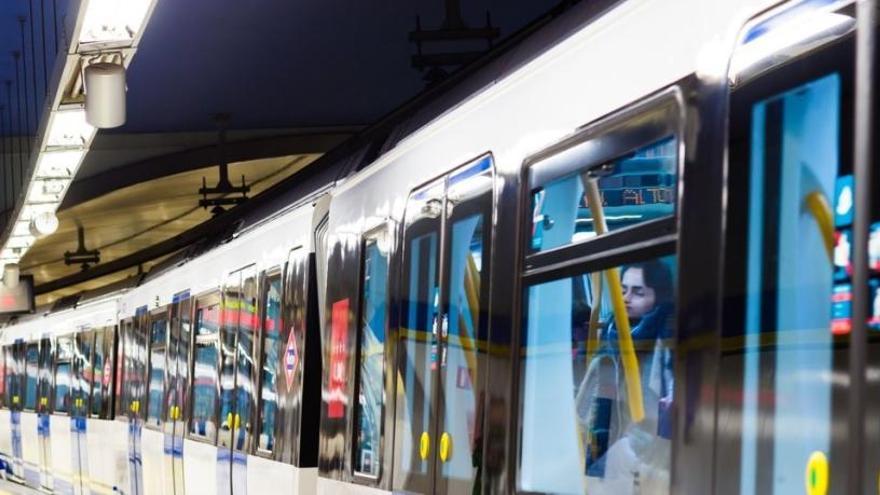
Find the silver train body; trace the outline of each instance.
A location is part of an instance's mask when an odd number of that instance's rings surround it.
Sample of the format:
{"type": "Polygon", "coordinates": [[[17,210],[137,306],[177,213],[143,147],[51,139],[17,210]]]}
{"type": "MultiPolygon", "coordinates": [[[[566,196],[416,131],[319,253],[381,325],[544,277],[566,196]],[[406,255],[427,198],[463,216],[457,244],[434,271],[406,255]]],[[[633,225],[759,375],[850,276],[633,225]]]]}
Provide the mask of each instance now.
{"type": "MultiPolygon", "coordinates": [[[[854,94],[866,60],[856,61],[856,27],[869,8],[831,1],[630,0],[579,4],[473,76],[470,88],[399,122],[377,158],[351,175],[313,189],[200,254],[168,265],[131,287],[89,298],[72,308],[22,317],[4,329],[0,455],[9,476],[31,486],[60,493],[204,494],[287,493],[793,493],[807,488],[848,494],[857,473],[876,469],[872,455],[835,463],[853,444],[839,433],[853,422],[839,409],[842,396],[864,412],[875,400],[831,382],[860,355],[844,339],[864,338],[865,326],[848,318],[840,301],[864,304],[880,271],[851,267],[839,239],[862,232],[870,206],[862,168],[851,165],[866,139],[845,122],[860,115],[854,94]]],[[[853,256],[874,260],[866,243],[853,256]]]]}

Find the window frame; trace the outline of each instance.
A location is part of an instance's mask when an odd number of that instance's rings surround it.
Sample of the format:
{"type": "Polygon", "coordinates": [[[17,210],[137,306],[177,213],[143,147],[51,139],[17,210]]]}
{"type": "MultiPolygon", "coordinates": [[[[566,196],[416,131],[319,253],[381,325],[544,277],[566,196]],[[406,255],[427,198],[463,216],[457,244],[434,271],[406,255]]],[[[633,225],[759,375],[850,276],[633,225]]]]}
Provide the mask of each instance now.
{"type": "Polygon", "coordinates": [[[217,338],[214,344],[217,355],[217,362],[214,369],[215,387],[215,392],[213,410],[213,416],[215,427],[213,435],[202,436],[193,433],[192,428],[195,406],[195,384],[196,342],[199,322],[198,317],[198,310],[217,304],[218,312],[222,319],[222,299],[220,289],[215,288],[206,291],[194,297],[194,303],[192,307],[192,335],[189,352],[191,358],[189,362],[188,389],[186,398],[189,405],[186,409],[186,426],[184,438],[209,445],[217,445],[219,430],[220,374],[221,358],[220,349],[221,343],[219,338],[222,322],[218,321],[218,327],[216,331],[217,338]]]}
{"type": "Polygon", "coordinates": [[[358,245],[359,253],[357,292],[358,298],[357,302],[354,364],[353,399],[359,396],[361,385],[361,349],[362,345],[361,330],[365,307],[364,291],[365,287],[366,249],[368,242],[373,241],[380,242],[383,235],[388,246],[386,276],[386,294],[385,303],[386,317],[383,331],[385,335],[383,358],[382,385],[384,396],[380,409],[379,454],[377,462],[379,472],[374,476],[355,470],[355,460],[359,431],[359,415],[356,407],[352,408],[350,434],[350,472],[354,482],[370,486],[377,486],[384,474],[387,435],[386,422],[389,410],[388,399],[393,396],[389,393],[389,379],[388,366],[395,364],[389,359],[392,355],[394,344],[391,339],[392,281],[392,268],[397,229],[393,220],[386,218],[377,225],[363,232],[358,245]]]}
{"type": "MultiPolygon", "coordinates": [[[[265,364],[264,341],[266,313],[267,309],[266,300],[268,293],[270,279],[274,277],[278,278],[281,290],[279,319],[282,326],[279,330],[279,341],[283,333],[285,308],[284,303],[285,296],[284,271],[282,265],[276,265],[261,272],[258,277],[259,289],[258,293],[259,303],[258,307],[259,327],[257,341],[254,346],[257,357],[255,364],[256,374],[255,384],[256,392],[254,423],[257,427],[255,431],[255,440],[253,444],[253,455],[269,459],[275,459],[277,448],[265,449],[259,445],[259,436],[262,432],[263,400],[263,375],[262,371],[265,364]]],[[[281,403],[276,378],[276,418],[280,418],[281,403]]],[[[273,437],[277,446],[280,429],[277,419],[273,426],[273,437]]],[[[280,376],[277,368],[276,376],[280,376]]],[[[280,342],[283,346],[285,342],[280,342]]]]}
{"type": "Polygon", "coordinates": [[[520,198],[521,247],[527,246],[532,220],[530,206],[531,191],[554,180],[579,171],[583,173],[671,135],[676,139],[676,200],[673,214],[621,228],[593,238],[534,253],[524,251],[522,276],[524,285],[559,278],[556,272],[574,268],[579,273],[583,272],[583,263],[590,263],[618,255],[625,257],[628,252],[638,247],[649,248],[661,238],[663,244],[675,244],[678,234],[685,155],[685,104],[682,88],[674,85],[582,128],[573,135],[527,158],[522,167],[520,198]]]}
{"type": "MultiPolygon", "coordinates": [[[[673,255],[680,257],[679,235],[686,155],[687,106],[682,85],[677,83],[631,103],[623,108],[582,127],[571,136],[525,159],[520,172],[518,223],[520,227],[517,283],[514,292],[514,313],[511,346],[518,357],[522,350],[529,289],[544,283],[624,265],[629,262],[673,255]],[[587,171],[670,136],[676,140],[676,190],[673,214],[628,226],[585,240],[534,253],[528,251],[532,221],[531,193],[535,188],[572,173],[587,171]]],[[[510,410],[512,427],[509,436],[510,453],[507,462],[512,474],[513,491],[519,492],[522,451],[522,379],[524,371],[524,361],[516,357],[511,365],[511,395],[510,410]]],[[[677,328],[673,328],[673,339],[677,339],[677,328]]],[[[670,476],[674,471],[674,463],[670,462],[670,476]]],[[[680,281],[676,288],[676,302],[680,288],[680,281]]]]}

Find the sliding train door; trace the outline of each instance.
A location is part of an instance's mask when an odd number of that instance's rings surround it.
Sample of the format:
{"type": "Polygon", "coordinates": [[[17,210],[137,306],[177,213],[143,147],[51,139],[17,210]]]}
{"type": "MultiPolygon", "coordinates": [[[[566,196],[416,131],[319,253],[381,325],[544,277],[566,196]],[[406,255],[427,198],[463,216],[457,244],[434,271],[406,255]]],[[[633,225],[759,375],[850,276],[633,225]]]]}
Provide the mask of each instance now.
{"type": "MultiPolygon", "coordinates": [[[[855,469],[864,459],[849,457],[862,438],[852,432],[865,403],[854,402],[862,386],[853,378],[865,373],[863,363],[853,376],[851,358],[866,346],[855,338],[857,329],[864,340],[866,314],[858,315],[853,303],[867,292],[867,262],[855,263],[853,253],[868,247],[854,248],[857,219],[869,213],[856,203],[855,191],[860,185],[853,146],[855,114],[855,7],[837,1],[785,5],[748,25],[732,58],[728,172],[722,334],[717,459],[717,493],[765,494],[800,493],[866,493],[855,469]]],[[[870,485],[875,492],[877,473],[872,473],[870,485]]]]}
{"type": "Polygon", "coordinates": [[[166,479],[165,494],[183,495],[184,488],[183,440],[186,426],[185,417],[187,404],[185,399],[188,395],[190,347],[192,336],[192,301],[188,291],[174,295],[170,311],[170,324],[167,342],[165,380],[165,394],[163,416],[164,445],[163,450],[165,462],[163,468],[166,479]]]}
{"type": "Polygon", "coordinates": [[[487,155],[413,192],[408,200],[403,247],[404,251],[401,311],[398,352],[394,463],[394,488],[423,493],[469,494],[480,484],[481,437],[480,433],[481,375],[484,371],[486,334],[488,322],[488,271],[490,267],[493,183],[494,171],[491,157],[487,155]]]}
{"type": "Polygon", "coordinates": [[[255,338],[259,323],[257,313],[259,290],[256,266],[250,266],[230,274],[225,281],[223,293],[223,322],[221,332],[222,359],[220,385],[220,431],[218,437],[218,493],[241,495],[247,493],[247,456],[251,449],[253,430],[253,416],[255,408],[254,352],[255,338]]]}

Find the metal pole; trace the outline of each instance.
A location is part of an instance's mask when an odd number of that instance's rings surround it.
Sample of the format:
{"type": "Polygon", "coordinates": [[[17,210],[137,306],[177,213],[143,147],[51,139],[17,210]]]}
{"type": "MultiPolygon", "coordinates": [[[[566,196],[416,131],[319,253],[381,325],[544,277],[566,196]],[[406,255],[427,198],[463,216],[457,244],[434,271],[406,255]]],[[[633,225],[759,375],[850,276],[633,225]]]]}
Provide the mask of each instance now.
{"type": "Polygon", "coordinates": [[[871,194],[873,160],[872,139],[874,62],[873,57],[875,45],[876,13],[873,0],[860,0],[857,5],[855,111],[854,169],[855,187],[855,201],[853,259],[854,270],[853,281],[853,320],[849,351],[850,394],[848,443],[849,449],[849,476],[848,493],[865,493],[865,426],[867,347],[868,285],[868,241],[871,212],[871,194]]]}
{"type": "Polygon", "coordinates": [[[59,48],[58,38],[59,38],[58,32],[57,11],[57,0],[53,0],[53,25],[54,47],[55,51],[53,53],[57,55],[59,48]]]}
{"type": "Polygon", "coordinates": [[[45,0],[40,0],[41,22],[41,35],[42,43],[41,47],[43,62],[44,86],[46,96],[48,96],[48,64],[46,52],[46,19],[45,0]]]}
{"type": "Polygon", "coordinates": [[[36,128],[40,118],[40,113],[38,109],[38,101],[37,96],[38,92],[37,71],[37,63],[35,43],[35,29],[34,25],[35,21],[33,0],[29,0],[30,32],[31,49],[32,71],[32,78],[34,86],[33,90],[34,100],[35,126],[36,128]]]}
{"type": "Polygon", "coordinates": [[[19,148],[18,167],[14,168],[13,177],[13,197],[15,197],[17,187],[19,186],[17,178],[17,171],[23,169],[23,162],[26,151],[25,143],[27,138],[23,135],[26,133],[25,126],[27,122],[27,110],[25,102],[22,98],[22,88],[20,71],[18,62],[21,57],[20,52],[15,52],[14,56],[16,64],[16,83],[17,89],[16,94],[18,101],[19,115],[19,148]],[[25,138],[25,142],[21,141],[25,138]]]}
{"type": "MultiPolygon", "coordinates": [[[[28,102],[30,101],[28,87],[27,74],[26,53],[25,18],[21,16],[19,19],[21,31],[21,57],[23,69],[22,79],[19,83],[24,93],[24,110],[25,126],[23,134],[29,136],[30,134],[30,113],[28,109],[28,102]]],[[[30,153],[30,143],[27,139],[27,149],[30,153]]]]}
{"type": "Polygon", "coordinates": [[[12,153],[8,162],[9,168],[7,176],[6,192],[11,204],[14,205],[13,191],[12,188],[13,186],[11,177],[14,164],[15,156],[16,140],[12,139],[14,129],[12,113],[13,112],[12,99],[12,80],[6,80],[5,83],[7,96],[8,122],[8,126],[10,137],[10,150],[12,153]]]}

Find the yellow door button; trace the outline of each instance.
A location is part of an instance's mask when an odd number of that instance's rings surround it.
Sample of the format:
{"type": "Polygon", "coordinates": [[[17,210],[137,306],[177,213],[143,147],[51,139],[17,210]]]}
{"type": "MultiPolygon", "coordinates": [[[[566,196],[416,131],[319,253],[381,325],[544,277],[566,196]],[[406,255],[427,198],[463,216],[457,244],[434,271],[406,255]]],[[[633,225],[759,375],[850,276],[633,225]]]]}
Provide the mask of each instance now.
{"type": "Polygon", "coordinates": [[[422,460],[426,460],[430,452],[430,437],[427,432],[423,432],[420,437],[419,446],[419,453],[422,460]]]}
{"type": "Polygon", "coordinates": [[[441,435],[439,451],[441,462],[447,462],[451,458],[452,454],[452,437],[446,431],[441,435]]]}
{"type": "Polygon", "coordinates": [[[808,460],[805,475],[806,495],[826,495],[828,491],[829,479],[829,469],[827,457],[822,451],[815,451],[810,456],[808,460]]]}

